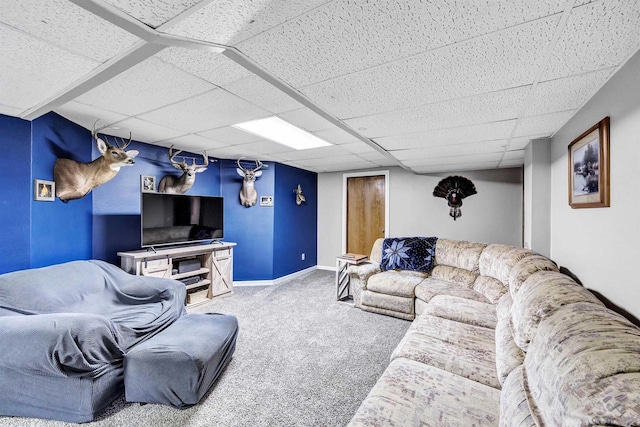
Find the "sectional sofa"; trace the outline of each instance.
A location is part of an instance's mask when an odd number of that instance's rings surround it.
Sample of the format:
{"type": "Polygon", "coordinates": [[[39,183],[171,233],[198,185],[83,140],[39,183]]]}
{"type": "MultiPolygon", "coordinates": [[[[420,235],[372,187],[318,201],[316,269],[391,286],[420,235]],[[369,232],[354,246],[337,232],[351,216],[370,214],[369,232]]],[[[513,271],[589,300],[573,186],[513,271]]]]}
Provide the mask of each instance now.
{"type": "Polygon", "coordinates": [[[394,269],[382,271],[385,249],[383,240],[376,241],[368,264],[349,267],[355,305],[363,310],[414,320],[407,332],[392,354],[390,363],[350,422],[350,426],[545,426],[640,425],[640,330],[627,319],[608,309],[591,293],[568,276],[562,274],[551,260],[526,249],[509,246],[438,239],[435,244],[433,266],[429,273],[394,269]]]}

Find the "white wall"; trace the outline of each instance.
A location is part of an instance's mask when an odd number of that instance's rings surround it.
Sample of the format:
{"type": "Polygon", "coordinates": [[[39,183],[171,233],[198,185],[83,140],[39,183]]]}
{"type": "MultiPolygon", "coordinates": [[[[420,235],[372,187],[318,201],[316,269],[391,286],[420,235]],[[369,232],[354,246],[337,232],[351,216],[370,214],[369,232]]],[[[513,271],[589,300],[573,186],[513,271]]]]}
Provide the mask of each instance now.
{"type": "MultiPolygon", "coordinates": [[[[522,169],[518,168],[483,171],[474,171],[433,175],[414,175],[398,167],[390,168],[389,187],[390,210],[389,236],[435,236],[455,239],[508,244],[522,246],[522,169]],[[473,181],[479,193],[463,200],[462,216],[455,221],[450,216],[446,200],[432,196],[433,190],[440,180],[449,175],[459,175],[467,177],[473,181]]],[[[335,266],[335,256],[340,254],[342,249],[342,211],[343,173],[324,173],[318,175],[318,266],[335,266]]]]}
{"type": "Polygon", "coordinates": [[[551,140],[547,138],[534,140],[526,147],[525,154],[524,177],[524,246],[548,257],[550,256],[550,200],[549,196],[550,188],[550,156],[551,140]]]}
{"type": "Polygon", "coordinates": [[[571,270],[587,288],[598,291],[614,303],[640,318],[640,279],[638,275],[640,228],[638,221],[640,210],[640,190],[637,165],[640,158],[640,53],[638,53],[554,136],[552,144],[551,163],[551,256],[555,261],[571,270]],[[577,137],[606,116],[610,116],[610,158],[611,208],[571,209],[568,203],[568,171],[567,146],[577,137]]]}

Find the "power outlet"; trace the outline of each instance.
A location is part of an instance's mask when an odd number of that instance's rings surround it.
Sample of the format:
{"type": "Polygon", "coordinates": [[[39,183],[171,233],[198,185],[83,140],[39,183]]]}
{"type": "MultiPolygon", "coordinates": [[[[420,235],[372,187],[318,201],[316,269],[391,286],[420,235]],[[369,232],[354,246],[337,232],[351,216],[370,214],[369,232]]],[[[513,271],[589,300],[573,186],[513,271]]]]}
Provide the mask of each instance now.
{"type": "Polygon", "coordinates": [[[306,259],[306,255],[307,254],[303,253],[301,255],[301,260],[305,261],[304,260],[306,259]]]}

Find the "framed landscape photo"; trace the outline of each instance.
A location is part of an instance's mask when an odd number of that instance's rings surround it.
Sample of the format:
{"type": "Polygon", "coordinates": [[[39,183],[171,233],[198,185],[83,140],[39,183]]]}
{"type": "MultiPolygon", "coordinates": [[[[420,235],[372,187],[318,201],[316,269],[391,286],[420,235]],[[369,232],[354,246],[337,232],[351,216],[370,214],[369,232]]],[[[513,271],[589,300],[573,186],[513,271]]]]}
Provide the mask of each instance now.
{"type": "Polygon", "coordinates": [[[36,179],[34,181],[34,200],[39,201],[55,201],[55,184],[53,181],[49,181],[36,179]]]}
{"type": "Polygon", "coordinates": [[[569,155],[568,175],[569,175],[568,201],[571,208],[610,207],[609,156],[609,116],[605,118],[570,143],[568,147],[569,155]]]}
{"type": "Polygon", "coordinates": [[[155,182],[156,178],[153,176],[141,175],[141,191],[144,192],[155,192],[156,185],[155,182]]]}

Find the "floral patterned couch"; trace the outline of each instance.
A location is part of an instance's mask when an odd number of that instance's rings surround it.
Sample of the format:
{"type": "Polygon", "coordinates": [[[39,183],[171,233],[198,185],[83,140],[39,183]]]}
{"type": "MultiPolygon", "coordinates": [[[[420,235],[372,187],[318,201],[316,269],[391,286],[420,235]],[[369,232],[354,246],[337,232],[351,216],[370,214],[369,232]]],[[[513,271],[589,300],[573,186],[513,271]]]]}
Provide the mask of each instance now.
{"type": "MultiPolygon", "coordinates": [[[[414,311],[401,314],[417,316],[391,356],[391,362],[351,420],[349,426],[549,426],[640,425],[640,329],[623,317],[606,308],[596,297],[569,277],[560,273],[552,261],[531,251],[504,245],[488,245],[439,239],[436,246],[436,266],[415,285],[427,289],[414,291],[415,299],[414,311]]],[[[360,287],[353,290],[357,305],[365,310],[388,314],[399,306],[378,306],[366,305],[377,297],[366,293],[381,291],[380,283],[369,290],[368,281],[376,275],[374,262],[351,270],[360,287]]],[[[387,275],[394,279],[397,287],[401,270],[387,275]]],[[[408,282],[415,284],[417,275],[410,273],[408,282]]],[[[372,260],[378,255],[375,245],[372,260]]]]}

